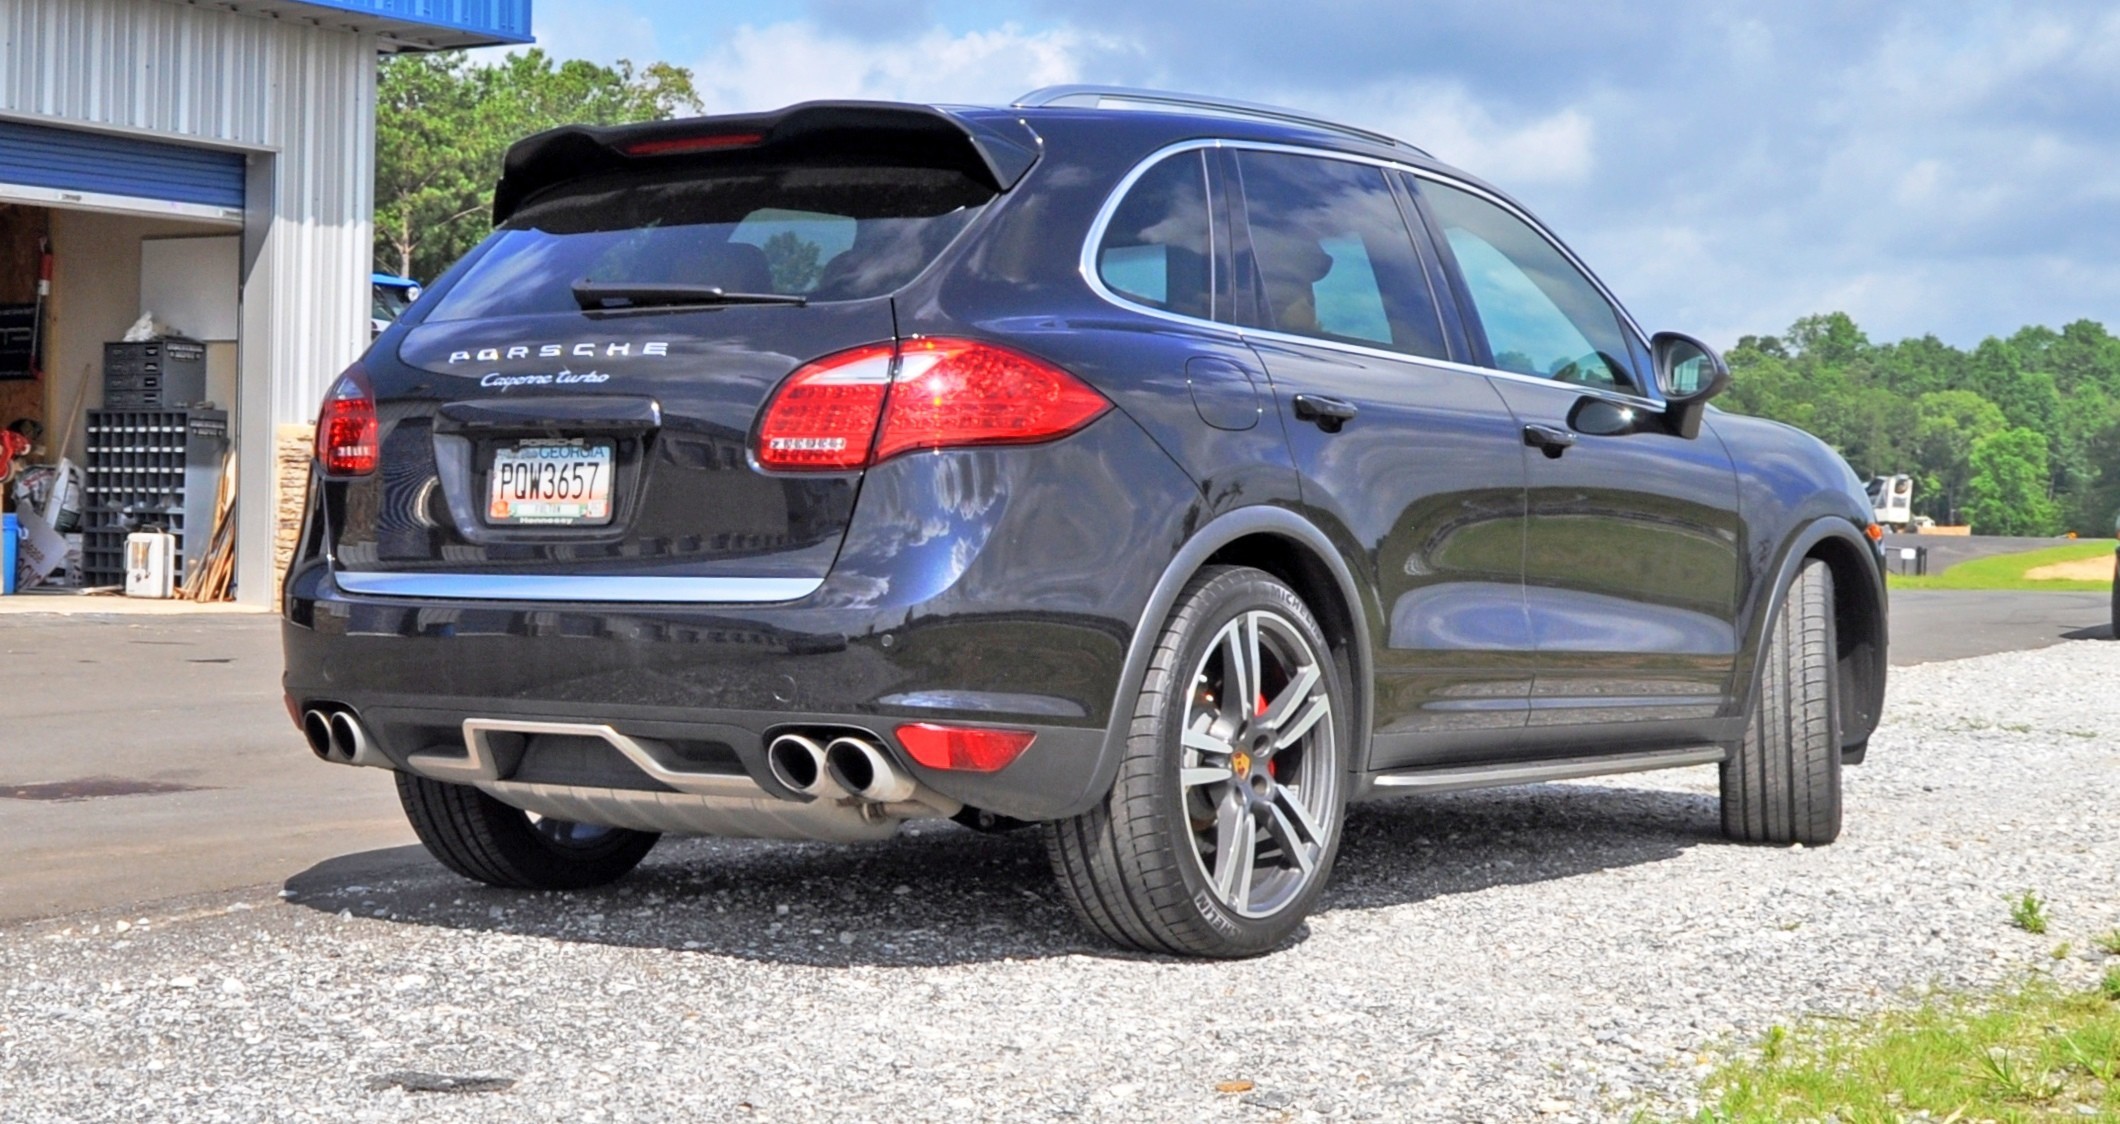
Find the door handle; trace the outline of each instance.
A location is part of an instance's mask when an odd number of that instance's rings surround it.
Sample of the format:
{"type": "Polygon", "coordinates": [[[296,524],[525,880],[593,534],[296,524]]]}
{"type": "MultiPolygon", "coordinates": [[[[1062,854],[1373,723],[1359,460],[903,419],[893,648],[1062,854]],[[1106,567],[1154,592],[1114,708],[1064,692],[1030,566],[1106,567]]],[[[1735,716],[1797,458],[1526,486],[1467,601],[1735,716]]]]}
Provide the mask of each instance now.
{"type": "Polygon", "coordinates": [[[1355,417],[1359,411],[1357,406],[1344,400],[1326,396],[1307,394],[1296,394],[1291,401],[1297,419],[1312,421],[1323,431],[1329,433],[1338,432],[1345,423],[1355,417]]]}
{"type": "Polygon", "coordinates": [[[1529,424],[1522,428],[1524,443],[1528,446],[1540,449],[1549,459],[1556,459],[1576,443],[1576,436],[1567,430],[1557,427],[1540,424],[1529,424]]]}

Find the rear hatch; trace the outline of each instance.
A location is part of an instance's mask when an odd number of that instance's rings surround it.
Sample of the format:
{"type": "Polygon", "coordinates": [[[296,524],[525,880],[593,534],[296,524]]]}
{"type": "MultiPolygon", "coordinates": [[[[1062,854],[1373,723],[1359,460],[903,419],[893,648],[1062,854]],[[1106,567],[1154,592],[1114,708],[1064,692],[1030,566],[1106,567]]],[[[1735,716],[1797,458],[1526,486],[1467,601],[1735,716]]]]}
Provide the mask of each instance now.
{"type": "Polygon", "coordinates": [[[896,338],[892,295],[929,266],[1014,177],[963,123],[917,107],[849,109],[802,107],[768,117],[704,119],[621,130],[570,129],[517,146],[496,197],[504,225],[411,312],[393,354],[363,361],[376,419],[374,472],[327,481],[334,556],[346,587],[389,590],[509,596],[555,576],[764,578],[815,581],[829,571],[852,513],[860,472],[766,473],[750,454],[760,413],[789,373],[817,357],[896,338]],[[424,574],[486,579],[452,586],[405,579],[424,574]]]}

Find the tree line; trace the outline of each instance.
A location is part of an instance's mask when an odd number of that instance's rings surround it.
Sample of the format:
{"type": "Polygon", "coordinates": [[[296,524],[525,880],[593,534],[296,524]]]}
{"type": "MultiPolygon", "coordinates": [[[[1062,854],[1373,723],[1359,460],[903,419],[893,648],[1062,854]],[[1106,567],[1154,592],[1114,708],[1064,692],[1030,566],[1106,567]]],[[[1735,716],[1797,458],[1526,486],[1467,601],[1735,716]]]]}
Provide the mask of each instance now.
{"type": "Polygon", "coordinates": [[[463,51],[395,55],[381,62],[377,81],[375,268],[430,283],[489,233],[492,196],[508,146],[525,136],[564,124],[612,125],[701,112],[690,70],[661,62],[638,67],[626,60],[609,67],[581,60],[557,61],[535,48],[490,64],[472,61],[463,51]]]}
{"type": "Polygon", "coordinates": [[[1907,473],[1916,479],[1914,511],[1943,523],[1967,523],[1982,534],[2052,535],[2072,530],[2085,535],[2111,535],[2120,501],[2120,342],[2096,321],[2078,320],[2058,330],[2030,325],[2005,338],[1989,337],[1967,352],[1931,336],[1874,344],[1849,316],[1839,312],[1800,319],[1782,336],[1744,336],[1728,354],[1734,380],[1719,404],[1727,409],[1782,420],[1814,433],[1835,447],[1861,476],[1907,473]]]}
{"type": "MultiPolygon", "coordinates": [[[[1744,336],[1727,355],[1735,378],[1720,406],[1796,424],[1830,442],[1862,476],[1907,473],[1916,478],[1915,511],[1943,523],[1970,522],[1977,532],[2002,534],[2111,533],[2120,498],[2120,341],[2092,320],[2075,321],[2058,331],[2033,326],[1963,351],[1931,337],[1874,344],[1847,314],[1836,313],[1801,318],[1782,336],[1744,336]]],[[[383,61],[378,77],[377,174],[374,234],[376,268],[431,282],[489,232],[491,193],[508,146],[524,136],[566,123],[619,124],[701,111],[690,70],[664,63],[600,65],[580,60],[558,61],[534,48],[491,64],[474,62],[461,52],[399,55],[383,61]]],[[[776,271],[814,269],[798,252],[770,255],[776,271]]]]}

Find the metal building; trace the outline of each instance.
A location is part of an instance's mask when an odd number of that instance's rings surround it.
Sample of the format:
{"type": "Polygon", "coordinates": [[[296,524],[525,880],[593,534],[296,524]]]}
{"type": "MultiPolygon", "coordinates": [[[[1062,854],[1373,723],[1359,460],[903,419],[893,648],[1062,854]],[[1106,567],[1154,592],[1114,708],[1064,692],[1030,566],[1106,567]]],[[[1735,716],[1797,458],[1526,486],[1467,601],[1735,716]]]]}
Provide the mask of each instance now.
{"type": "Polygon", "coordinates": [[[0,337],[18,321],[35,325],[38,370],[10,379],[0,370],[0,427],[21,416],[43,421],[46,446],[82,458],[84,416],[103,403],[102,344],[117,339],[145,310],[208,347],[206,401],[228,413],[235,448],[236,597],[261,604],[274,593],[275,430],[313,419],[322,390],[369,340],[376,66],[382,52],[530,42],[530,0],[0,0],[0,337]]]}

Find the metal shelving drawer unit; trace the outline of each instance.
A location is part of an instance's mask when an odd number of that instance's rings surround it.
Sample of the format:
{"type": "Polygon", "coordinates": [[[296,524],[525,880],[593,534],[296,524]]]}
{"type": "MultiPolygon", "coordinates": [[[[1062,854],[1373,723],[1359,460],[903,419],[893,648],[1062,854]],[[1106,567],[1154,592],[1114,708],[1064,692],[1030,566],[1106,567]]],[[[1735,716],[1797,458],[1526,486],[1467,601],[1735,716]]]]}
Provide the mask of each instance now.
{"type": "Polygon", "coordinates": [[[121,585],[125,578],[125,536],[139,529],[163,529],[177,536],[177,575],[186,576],[186,564],[206,547],[212,531],[213,509],[228,440],[228,414],[222,410],[180,409],[102,409],[88,411],[88,459],[82,565],[87,586],[121,585]]]}
{"type": "Polygon", "coordinates": [[[175,337],[140,342],[116,342],[104,344],[104,405],[108,408],[138,409],[187,407],[206,399],[206,348],[201,342],[175,337]]]}

